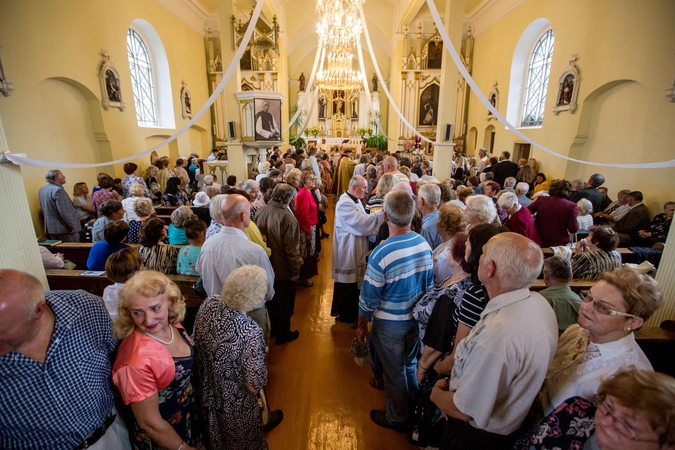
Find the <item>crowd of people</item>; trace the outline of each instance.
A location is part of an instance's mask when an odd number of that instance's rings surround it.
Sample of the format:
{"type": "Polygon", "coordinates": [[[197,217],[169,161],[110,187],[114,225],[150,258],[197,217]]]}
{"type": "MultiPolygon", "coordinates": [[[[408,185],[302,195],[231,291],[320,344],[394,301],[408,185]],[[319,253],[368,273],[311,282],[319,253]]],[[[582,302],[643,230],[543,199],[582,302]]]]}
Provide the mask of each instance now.
{"type": "Polygon", "coordinates": [[[167,158],[159,158],[138,178],[136,164],[126,163],[124,180],[101,174],[91,198],[86,183],[76,183],[72,202],[64,189],[65,177],[59,170],[49,171],[39,195],[47,234],[53,239],[80,241],[82,226],[93,225],[89,270],[104,270],[113,283],[100,298],[82,291],[44,291],[35,276],[11,270],[0,270],[0,448],[266,449],[265,432],[283,421],[283,411],[270,409],[266,400],[267,354],[271,338],[280,346],[300,338],[291,325],[297,289],[311,289],[317,275],[329,197],[335,194],[331,271],[334,287],[331,315],[356,327],[356,342],[369,349],[373,375],[370,386],[386,391],[386,408],[370,411],[375,424],[407,434],[410,442],[446,449],[558,448],[597,449],[675,448],[675,380],[654,370],[633,337],[663,301],[655,280],[622,267],[619,245],[662,250],[675,209],[671,201],[652,222],[640,191],[620,191],[616,203],[609,199],[602,174],[595,174],[585,183],[546,178],[533,159],[511,162],[508,151],[494,159],[482,148],[475,159],[457,155],[449,178],[440,181],[431,174],[432,162],[417,154],[411,158],[379,152],[354,156],[351,150],[320,154],[315,146],[282,152],[277,146],[244,181],[231,176],[220,186],[212,175],[204,176],[200,158],[179,158],[172,170],[167,158]],[[197,286],[205,295],[190,333],[181,325],[187,312],[182,293],[167,274],[199,275],[197,286]],[[568,287],[573,278],[594,279],[591,289],[580,297],[568,287]],[[544,259],[541,247],[574,246],[574,251],[544,259]],[[155,214],[153,204],[174,207],[169,226],[155,214]],[[528,290],[542,272],[547,288],[539,293],[528,290]]]}

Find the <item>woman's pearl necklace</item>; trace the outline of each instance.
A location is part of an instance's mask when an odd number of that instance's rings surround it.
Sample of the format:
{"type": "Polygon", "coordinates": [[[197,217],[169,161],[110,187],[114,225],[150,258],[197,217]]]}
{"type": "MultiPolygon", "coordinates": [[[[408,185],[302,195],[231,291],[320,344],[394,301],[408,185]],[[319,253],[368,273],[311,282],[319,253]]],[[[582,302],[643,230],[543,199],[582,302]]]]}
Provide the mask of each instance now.
{"type": "Polygon", "coordinates": [[[170,325],[170,327],[171,337],[169,341],[165,341],[147,332],[143,331],[144,334],[153,339],[165,345],[169,345],[173,343],[174,339],[174,333],[173,326],[170,325]]]}

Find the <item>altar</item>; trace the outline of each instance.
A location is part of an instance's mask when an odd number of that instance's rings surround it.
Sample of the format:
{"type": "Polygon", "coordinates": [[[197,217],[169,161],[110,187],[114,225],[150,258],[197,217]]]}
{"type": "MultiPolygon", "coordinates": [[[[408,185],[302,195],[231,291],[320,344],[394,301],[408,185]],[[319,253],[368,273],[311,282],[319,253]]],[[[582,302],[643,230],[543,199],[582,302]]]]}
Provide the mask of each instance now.
{"type": "Polygon", "coordinates": [[[327,138],[325,144],[318,145],[318,149],[323,151],[329,155],[332,147],[340,147],[344,150],[348,149],[352,149],[354,151],[354,155],[361,154],[362,144],[353,144],[349,143],[343,144],[341,143],[345,140],[339,139],[331,139],[327,138]],[[331,143],[328,142],[332,140],[335,140],[339,142],[331,143]]]}

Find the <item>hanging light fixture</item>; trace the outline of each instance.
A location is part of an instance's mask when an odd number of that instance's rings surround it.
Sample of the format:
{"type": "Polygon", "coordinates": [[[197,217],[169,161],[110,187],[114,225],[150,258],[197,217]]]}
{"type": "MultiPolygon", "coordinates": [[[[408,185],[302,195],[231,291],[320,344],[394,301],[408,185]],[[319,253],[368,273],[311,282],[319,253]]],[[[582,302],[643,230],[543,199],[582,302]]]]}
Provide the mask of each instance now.
{"type": "Polygon", "coordinates": [[[358,11],[364,0],[317,0],[316,10],[320,15],[320,20],[317,26],[317,32],[319,40],[319,48],[325,48],[325,58],[322,64],[322,68],[317,75],[317,86],[320,93],[328,98],[340,98],[344,101],[348,101],[357,96],[362,86],[361,78],[358,72],[353,69],[353,51],[361,35],[362,27],[358,11]]]}

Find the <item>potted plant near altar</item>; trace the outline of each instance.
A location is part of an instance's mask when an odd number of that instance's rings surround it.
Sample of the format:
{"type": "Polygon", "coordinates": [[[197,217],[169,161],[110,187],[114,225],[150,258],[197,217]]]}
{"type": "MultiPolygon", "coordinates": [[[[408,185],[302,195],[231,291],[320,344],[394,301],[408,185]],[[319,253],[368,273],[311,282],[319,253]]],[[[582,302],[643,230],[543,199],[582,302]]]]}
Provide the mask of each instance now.
{"type": "Polygon", "coordinates": [[[309,127],[306,129],[306,133],[307,135],[311,135],[312,137],[316,138],[319,133],[319,127],[315,125],[316,126],[309,127]]]}

